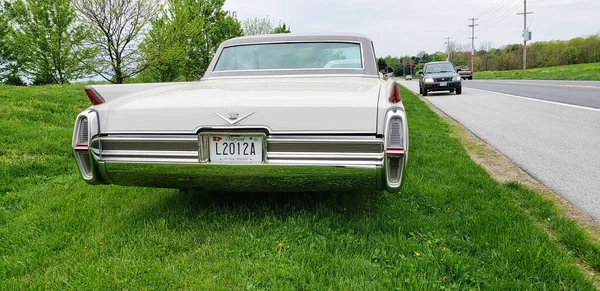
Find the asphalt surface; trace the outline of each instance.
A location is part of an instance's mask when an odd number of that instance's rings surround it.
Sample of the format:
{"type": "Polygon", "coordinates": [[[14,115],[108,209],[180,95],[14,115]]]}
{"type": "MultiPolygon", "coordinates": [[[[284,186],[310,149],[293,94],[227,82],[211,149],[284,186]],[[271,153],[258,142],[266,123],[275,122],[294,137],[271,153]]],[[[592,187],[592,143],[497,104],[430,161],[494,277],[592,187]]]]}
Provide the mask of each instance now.
{"type": "MultiPolygon", "coordinates": [[[[431,92],[427,99],[440,109],[492,146],[508,157],[524,170],[600,223],[600,108],[600,82],[506,81],[463,81],[463,95],[431,92]]],[[[418,80],[410,81],[400,80],[400,84],[418,93],[418,80]]]]}
{"type": "Polygon", "coordinates": [[[491,91],[538,99],[600,109],[600,82],[584,81],[549,81],[527,80],[501,80],[487,81],[481,80],[464,80],[463,87],[470,88],[481,89],[491,91]]]}

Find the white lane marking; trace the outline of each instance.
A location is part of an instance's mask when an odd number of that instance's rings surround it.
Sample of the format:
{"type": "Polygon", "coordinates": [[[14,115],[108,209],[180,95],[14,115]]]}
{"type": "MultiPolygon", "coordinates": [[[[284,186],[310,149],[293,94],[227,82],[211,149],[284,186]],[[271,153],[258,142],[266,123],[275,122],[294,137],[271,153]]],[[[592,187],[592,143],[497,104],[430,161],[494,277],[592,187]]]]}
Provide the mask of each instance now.
{"type": "Polygon", "coordinates": [[[534,101],[551,104],[574,108],[600,112],[600,109],[595,108],[576,105],[569,104],[565,103],[551,101],[532,98],[520,96],[509,94],[492,91],[479,89],[472,88],[468,88],[469,90],[473,90],[487,92],[499,95],[515,98],[523,99],[527,100],[534,101]]]}

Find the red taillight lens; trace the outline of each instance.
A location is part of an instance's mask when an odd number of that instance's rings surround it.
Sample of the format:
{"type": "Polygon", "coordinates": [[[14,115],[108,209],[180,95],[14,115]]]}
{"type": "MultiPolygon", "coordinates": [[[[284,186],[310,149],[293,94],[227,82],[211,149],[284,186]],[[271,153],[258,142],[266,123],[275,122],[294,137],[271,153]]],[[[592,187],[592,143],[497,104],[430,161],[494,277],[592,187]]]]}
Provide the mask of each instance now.
{"type": "Polygon", "coordinates": [[[401,98],[398,87],[397,83],[394,82],[393,85],[389,99],[389,102],[392,103],[397,103],[401,102],[401,98]]]}
{"type": "Polygon", "coordinates": [[[85,87],[84,89],[88,97],[93,105],[97,105],[105,103],[104,102],[104,100],[100,98],[95,90],[90,87],[85,87]]]}

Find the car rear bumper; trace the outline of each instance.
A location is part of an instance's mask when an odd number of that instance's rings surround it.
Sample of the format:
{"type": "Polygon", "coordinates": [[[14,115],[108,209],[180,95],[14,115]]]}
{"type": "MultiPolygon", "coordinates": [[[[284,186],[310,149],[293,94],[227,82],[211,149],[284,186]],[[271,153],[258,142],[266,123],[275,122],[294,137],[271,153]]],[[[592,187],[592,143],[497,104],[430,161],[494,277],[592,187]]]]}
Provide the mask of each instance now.
{"type": "Polygon", "coordinates": [[[383,166],[349,167],[306,165],[272,165],[268,164],[252,165],[185,164],[134,163],[124,162],[95,162],[99,180],[98,182],[130,186],[188,189],[196,189],[212,191],[253,192],[304,192],[327,191],[364,191],[385,189],[383,166]]]}

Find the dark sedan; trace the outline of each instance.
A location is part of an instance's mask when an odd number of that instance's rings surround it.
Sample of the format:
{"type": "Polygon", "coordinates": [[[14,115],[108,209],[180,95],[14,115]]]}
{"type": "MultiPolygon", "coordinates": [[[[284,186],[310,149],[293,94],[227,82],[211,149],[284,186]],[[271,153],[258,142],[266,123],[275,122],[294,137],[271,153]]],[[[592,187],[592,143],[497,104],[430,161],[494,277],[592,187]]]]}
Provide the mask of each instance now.
{"type": "Polygon", "coordinates": [[[456,71],[452,63],[446,61],[444,62],[432,62],[425,64],[423,70],[419,72],[420,76],[419,85],[420,92],[423,96],[427,96],[429,91],[443,91],[456,92],[456,94],[462,94],[462,81],[460,76],[456,71]]]}

